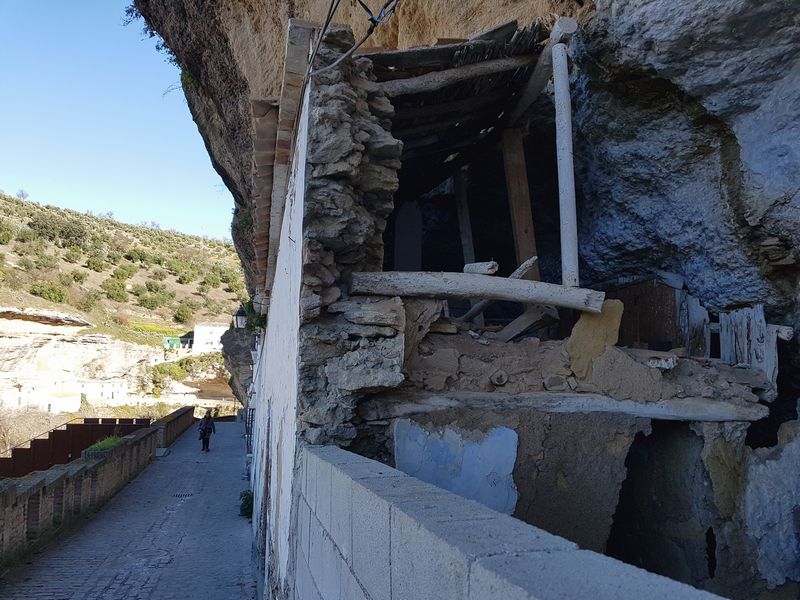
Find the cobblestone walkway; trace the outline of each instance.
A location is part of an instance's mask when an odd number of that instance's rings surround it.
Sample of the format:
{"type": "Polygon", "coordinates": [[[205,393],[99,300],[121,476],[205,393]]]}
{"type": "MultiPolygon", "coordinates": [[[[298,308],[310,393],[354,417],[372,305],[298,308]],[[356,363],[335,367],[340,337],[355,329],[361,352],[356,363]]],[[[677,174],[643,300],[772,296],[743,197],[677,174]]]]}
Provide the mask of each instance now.
{"type": "Polygon", "coordinates": [[[156,459],[138,477],[115,496],[95,515],[70,535],[56,540],[30,562],[7,573],[0,582],[0,600],[187,600],[235,600],[255,598],[255,581],[250,566],[251,531],[247,519],[238,515],[238,494],[248,486],[243,479],[243,428],[241,423],[216,423],[217,433],[211,440],[211,453],[201,453],[196,431],[193,427],[174,443],[168,456],[156,459]]]}

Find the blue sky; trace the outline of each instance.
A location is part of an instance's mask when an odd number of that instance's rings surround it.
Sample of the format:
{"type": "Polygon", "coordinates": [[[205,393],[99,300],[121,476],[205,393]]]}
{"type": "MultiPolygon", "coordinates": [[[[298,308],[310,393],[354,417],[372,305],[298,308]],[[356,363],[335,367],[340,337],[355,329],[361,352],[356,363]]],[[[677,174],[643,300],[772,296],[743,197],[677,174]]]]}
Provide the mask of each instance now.
{"type": "Polygon", "coordinates": [[[179,85],[180,72],[155,50],[155,41],[142,39],[141,22],[122,27],[124,9],[130,0],[0,0],[0,189],[11,195],[24,188],[34,201],[85,211],[114,213],[115,218],[132,223],[157,221],[163,228],[228,239],[233,199],[212,167],[179,85]]]}

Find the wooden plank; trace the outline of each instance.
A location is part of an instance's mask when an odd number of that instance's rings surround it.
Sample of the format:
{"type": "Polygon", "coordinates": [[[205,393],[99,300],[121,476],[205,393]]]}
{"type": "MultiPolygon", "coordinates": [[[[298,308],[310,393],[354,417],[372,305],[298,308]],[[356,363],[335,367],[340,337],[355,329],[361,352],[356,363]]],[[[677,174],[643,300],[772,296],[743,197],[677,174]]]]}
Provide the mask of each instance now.
{"type": "Polygon", "coordinates": [[[469,40],[472,41],[480,40],[491,41],[501,43],[505,43],[509,41],[517,30],[518,26],[517,20],[511,20],[498,26],[492,28],[474,36],[469,40]]]}
{"type": "MultiPolygon", "coordinates": [[[[468,271],[466,265],[473,265],[475,261],[474,245],[468,204],[467,185],[467,179],[465,171],[461,168],[453,177],[458,223],[463,257],[465,265],[464,272],[468,273],[473,271],[468,271]]],[[[480,326],[483,323],[482,315],[477,322],[480,326]]],[[[471,306],[474,306],[475,301],[471,300],[471,306]]]]}
{"type": "MultiPolygon", "coordinates": [[[[487,309],[493,302],[492,300],[482,300],[477,303],[466,313],[457,319],[466,322],[470,321],[475,317],[487,309]]],[[[520,279],[524,278],[526,273],[538,262],[538,256],[533,256],[521,263],[509,277],[511,279],[520,279]]]]}
{"type": "Polygon", "coordinates": [[[507,89],[498,89],[485,94],[475,95],[446,102],[431,104],[424,104],[420,106],[409,106],[399,102],[394,104],[396,114],[392,121],[395,127],[399,124],[420,119],[435,117],[440,117],[454,113],[465,114],[471,113],[487,107],[498,106],[498,111],[502,109],[502,104],[512,93],[507,89]]]}
{"type": "Polygon", "coordinates": [[[494,45],[491,41],[479,40],[470,42],[447,45],[429,46],[400,50],[359,53],[359,57],[365,57],[370,59],[376,69],[381,70],[396,71],[430,69],[443,69],[450,66],[457,52],[463,52],[474,51],[480,48],[487,49],[494,45]]]}
{"type": "Polygon", "coordinates": [[[498,271],[499,267],[498,263],[494,261],[489,261],[485,262],[476,262],[464,264],[463,271],[465,273],[470,273],[488,275],[493,275],[498,271]]]}
{"type": "Polygon", "coordinates": [[[394,392],[373,397],[359,404],[359,415],[368,421],[407,417],[452,409],[470,409],[499,411],[525,409],[533,409],[551,413],[615,413],[650,419],[696,422],[756,421],[768,415],[768,408],[757,403],[739,404],[702,398],[678,398],[650,403],[637,402],[632,400],[619,400],[599,394],[561,392],[533,392],[517,394],[509,394],[497,392],[451,392],[436,394],[428,392],[394,392]]]}
{"type": "MultiPolygon", "coordinates": [[[[518,129],[507,129],[503,132],[502,147],[506,182],[517,261],[521,264],[526,257],[537,255],[526,165],[522,132],[518,129]]],[[[540,280],[538,262],[527,272],[527,279],[540,280]]]]}
{"type": "Polygon", "coordinates": [[[543,319],[548,313],[546,308],[538,306],[530,306],[521,315],[508,324],[495,335],[495,339],[502,342],[508,342],[521,335],[543,319]]]}
{"type": "Polygon", "coordinates": [[[489,60],[440,71],[431,72],[411,78],[386,81],[381,84],[386,95],[392,98],[400,96],[438,91],[452,85],[476,78],[519,69],[527,68],[533,65],[535,59],[530,55],[523,55],[514,57],[489,60]]]}
{"type": "Polygon", "coordinates": [[[728,312],[721,312],[719,325],[720,339],[720,360],[731,365],[743,364],[761,369],[773,384],[777,383],[778,368],[777,347],[778,331],[775,327],[771,327],[766,324],[762,303],[728,312]]]}
{"type": "Polygon", "coordinates": [[[541,282],[463,273],[429,272],[353,272],[351,283],[351,295],[384,295],[388,296],[467,299],[476,298],[483,298],[533,304],[546,304],[595,313],[600,313],[605,294],[602,292],[541,282]]]}

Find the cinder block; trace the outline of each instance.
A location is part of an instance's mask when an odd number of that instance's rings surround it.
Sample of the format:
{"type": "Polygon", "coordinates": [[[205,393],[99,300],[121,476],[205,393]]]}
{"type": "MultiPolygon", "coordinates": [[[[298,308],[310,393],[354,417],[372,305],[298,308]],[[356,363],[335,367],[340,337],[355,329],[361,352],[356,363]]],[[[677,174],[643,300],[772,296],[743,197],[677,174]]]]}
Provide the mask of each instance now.
{"type": "Polygon", "coordinates": [[[591,598],[595,600],[618,600],[622,598],[646,598],[650,600],[711,600],[719,597],[678,582],[656,575],[593,552],[580,551],[547,551],[488,557],[480,559],[472,565],[469,584],[469,600],[484,600],[488,598],[501,598],[505,600],[562,600],[566,598],[591,598]]]}
{"type": "Polygon", "coordinates": [[[340,586],[342,600],[369,600],[364,591],[352,572],[346,568],[340,572],[340,586]]]}
{"type": "Polygon", "coordinates": [[[336,467],[332,467],[331,478],[331,524],[330,533],[331,537],[348,564],[352,565],[352,494],[353,480],[336,467]]]}
{"type": "Polygon", "coordinates": [[[531,551],[566,551],[578,549],[573,543],[471,502],[449,494],[442,506],[450,505],[447,510],[429,509],[424,501],[400,503],[393,506],[391,522],[392,600],[402,600],[422,597],[463,599],[467,597],[469,564],[481,557],[531,551]],[[472,514],[485,518],[471,519],[472,514]]]}
{"type": "Polygon", "coordinates": [[[297,540],[298,548],[303,551],[304,555],[308,558],[310,551],[310,527],[311,511],[305,499],[301,497],[298,502],[297,525],[297,540]]]}
{"type": "Polygon", "coordinates": [[[312,514],[310,532],[309,568],[317,589],[324,600],[348,600],[341,596],[340,583],[342,570],[348,570],[347,566],[339,555],[329,535],[322,527],[320,523],[312,514]]]}
{"type": "Polygon", "coordinates": [[[294,600],[322,600],[314,582],[308,563],[308,559],[306,554],[299,550],[296,556],[297,559],[295,571],[294,600]]]}
{"type": "Polygon", "coordinates": [[[352,484],[352,560],[353,572],[373,600],[391,600],[390,541],[390,502],[376,494],[362,484],[376,480],[361,480],[352,484]]]}

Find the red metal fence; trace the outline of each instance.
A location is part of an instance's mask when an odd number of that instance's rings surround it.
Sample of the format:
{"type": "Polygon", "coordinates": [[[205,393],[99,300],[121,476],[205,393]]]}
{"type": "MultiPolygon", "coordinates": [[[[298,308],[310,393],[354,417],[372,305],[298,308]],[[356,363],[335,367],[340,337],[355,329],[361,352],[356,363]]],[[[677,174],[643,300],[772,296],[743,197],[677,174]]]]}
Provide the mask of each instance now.
{"type": "Polygon", "coordinates": [[[11,449],[11,456],[7,458],[0,458],[0,477],[21,477],[33,471],[48,469],[56,464],[64,464],[80,457],[83,450],[104,438],[111,436],[124,436],[144,427],[150,427],[150,419],[116,418],[85,418],[72,421],[47,432],[47,437],[39,436],[11,449]]]}

